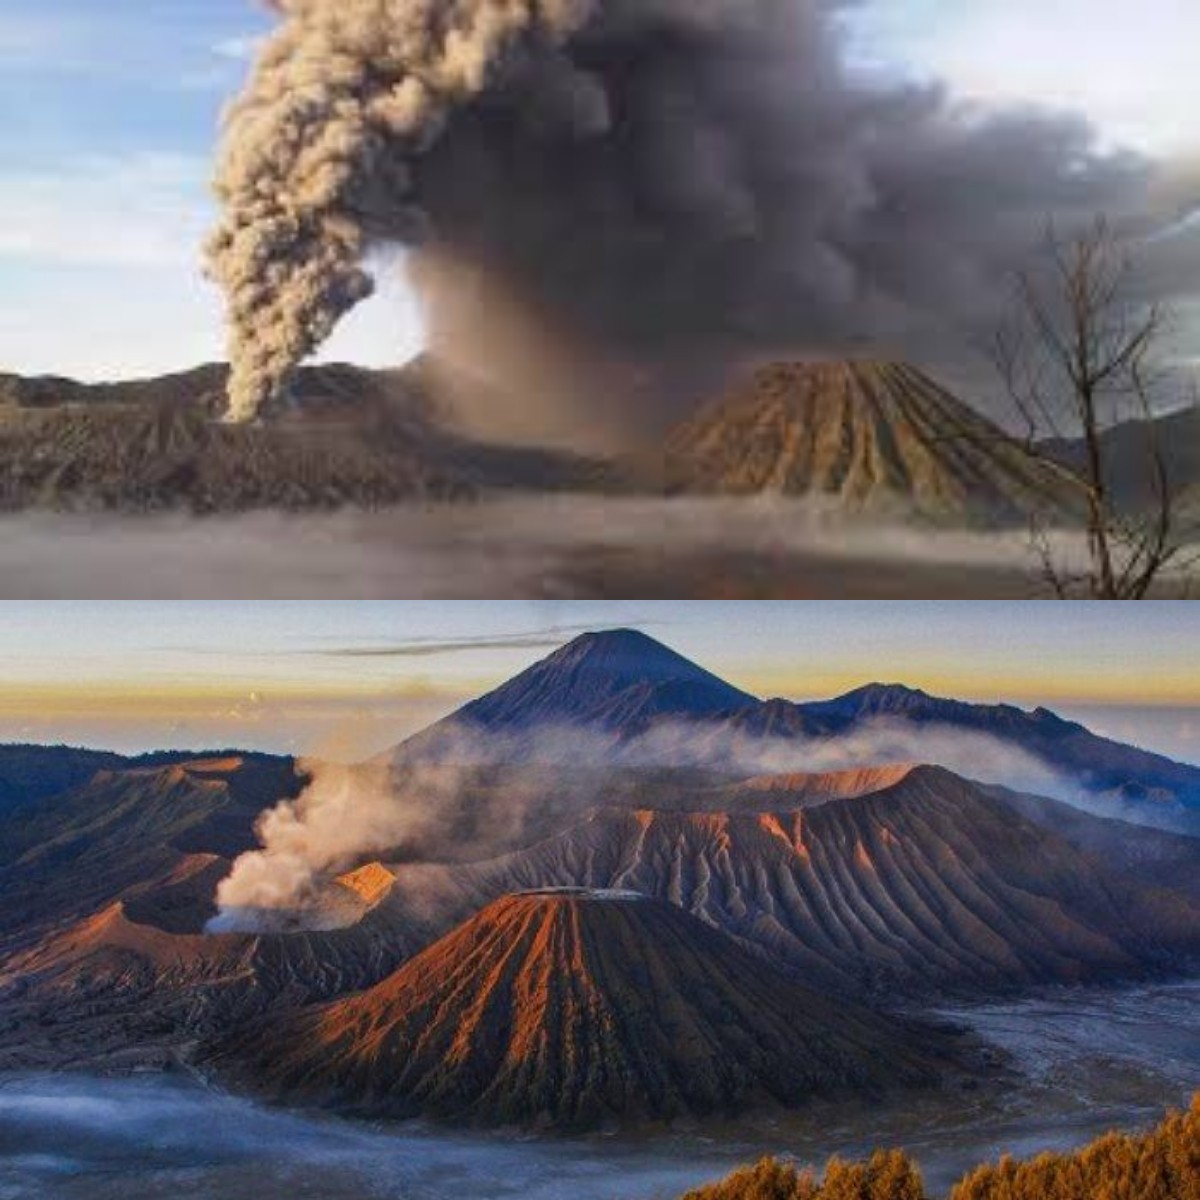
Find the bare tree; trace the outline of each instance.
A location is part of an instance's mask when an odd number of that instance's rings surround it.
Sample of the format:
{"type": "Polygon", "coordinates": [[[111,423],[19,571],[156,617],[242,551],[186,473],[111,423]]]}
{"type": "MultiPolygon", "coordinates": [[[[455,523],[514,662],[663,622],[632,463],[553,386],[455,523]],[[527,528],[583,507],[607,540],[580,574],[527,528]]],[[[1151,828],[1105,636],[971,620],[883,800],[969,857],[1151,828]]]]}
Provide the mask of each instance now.
{"type": "Polygon", "coordinates": [[[1046,237],[1045,270],[1018,276],[1014,321],[994,338],[991,355],[1025,429],[1025,449],[1062,479],[1066,501],[1085,519],[1088,555],[1085,567],[1071,566],[1056,548],[1050,529],[1056,514],[1037,514],[1031,531],[1047,583],[1060,598],[1144,599],[1170,576],[1182,580],[1198,559],[1189,558],[1198,530],[1184,528],[1178,481],[1172,481],[1151,395],[1156,384],[1154,355],[1164,327],[1163,309],[1135,298],[1129,256],[1108,222],[1102,219],[1080,235],[1065,240],[1051,228],[1046,237]],[[1129,504],[1118,494],[1113,461],[1105,452],[1104,430],[1123,417],[1136,419],[1142,447],[1148,502],[1129,504]],[[1063,442],[1077,439],[1082,451],[1074,456],[1062,453],[1063,442]]]}

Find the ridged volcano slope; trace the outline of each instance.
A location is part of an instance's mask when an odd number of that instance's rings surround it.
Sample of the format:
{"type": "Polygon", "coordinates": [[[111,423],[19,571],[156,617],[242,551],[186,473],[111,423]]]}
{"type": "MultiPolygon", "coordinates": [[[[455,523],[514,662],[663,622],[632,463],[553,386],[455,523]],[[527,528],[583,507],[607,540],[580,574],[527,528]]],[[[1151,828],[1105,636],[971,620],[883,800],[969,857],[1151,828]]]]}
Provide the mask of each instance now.
{"type": "Polygon", "coordinates": [[[823,363],[780,363],[761,369],[742,388],[675,431],[667,441],[667,478],[674,490],[744,494],[765,492],[834,498],[851,509],[914,510],[929,517],[991,522],[1026,520],[1032,511],[1068,512],[1069,497],[1057,473],[1034,460],[1015,440],[914,368],[901,363],[854,361],[823,363]]]}
{"type": "MultiPolygon", "coordinates": [[[[1016,806],[941,768],[920,767],[880,792],[790,812],[693,813],[604,810],[561,836],[484,864],[395,866],[399,882],[387,903],[402,926],[409,895],[460,915],[512,890],[563,884],[634,889],[667,900],[766,950],[828,986],[853,989],[923,991],[953,987],[971,990],[1127,975],[1176,964],[1200,951],[1200,910],[1187,896],[1111,868],[1022,814],[1016,806]]],[[[1126,826],[1131,841],[1143,832],[1126,826]]]]}
{"type": "Polygon", "coordinates": [[[672,906],[626,894],[565,891],[501,898],[368,992],[246,1034],[216,1059],[276,1098],[334,1104],[360,1112],[469,1119],[478,1122],[580,1129],[615,1121],[735,1112],[761,1106],[795,1106],[813,1097],[933,1084],[948,1061],[934,1034],[831,1001],[796,983],[725,935],[672,906]]]}

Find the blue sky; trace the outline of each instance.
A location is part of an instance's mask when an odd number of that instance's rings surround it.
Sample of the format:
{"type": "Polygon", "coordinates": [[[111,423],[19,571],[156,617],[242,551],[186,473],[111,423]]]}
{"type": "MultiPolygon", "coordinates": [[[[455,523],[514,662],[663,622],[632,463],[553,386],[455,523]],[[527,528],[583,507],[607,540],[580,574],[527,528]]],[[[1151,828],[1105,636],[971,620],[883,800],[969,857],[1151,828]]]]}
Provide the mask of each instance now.
{"type": "MultiPolygon", "coordinates": [[[[212,219],[206,185],[220,108],[238,88],[254,38],[269,28],[270,16],[252,0],[0,0],[0,369],[63,372],[91,378],[160,372],[220,356],[222,345],[219,297],[199,278],[197,247],[212,219]]],[[[878,71],[947,79],[958,92],[980,100],[1017,99],[1082,109],[1094,117],[1108,139],[1171,155],[1196,155],[1194,48],[1200,41],[1200,7],[1180,0],[1144,0],[1117,19],[1098,0],[865,0],[853,17],[855,58],[878,71]]],[[[378,364],[402,360],[421,345],[420,320],[395,268],[386,273],[382,295],[351,317],[327,350],[327,356],[378,364]]]]}
{"type": "Polygon", "coordinates": [[[900,682],[965,699],[1051,705],[1111,733],[1200,761],[1200,605],[1191,602],[1149,604],[812,602],[393,602],[106,602],[0,603],[0,740],[66,741],[134,749],[168,745],[226,745],[361,755],[379,749],[510,676],[585,629],[636,625],[753,693],[801,699],[830,696],[871,681],[900,682]]]}

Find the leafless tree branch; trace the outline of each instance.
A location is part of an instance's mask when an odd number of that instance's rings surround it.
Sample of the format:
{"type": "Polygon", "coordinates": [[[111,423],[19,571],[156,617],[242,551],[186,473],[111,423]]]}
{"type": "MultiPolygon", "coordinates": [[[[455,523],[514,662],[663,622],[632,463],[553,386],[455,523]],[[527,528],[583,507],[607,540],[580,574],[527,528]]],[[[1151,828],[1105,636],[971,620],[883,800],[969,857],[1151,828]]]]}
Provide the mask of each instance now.
{"type": "Polygon", "coordinates": [[[1052,226],[1046,231],[1044,271],[1016,277],[1013,321],[996,335],[990,348],[992,360],[1024,431],[1026,451],[1055,472],[1079,501],[1085,522],[1089,566],[1083,574],[1067,569],[1049,536],[1047,514],[1038,515],[1031,526],[1031,546],[1040,561],[1044,581],[1061,599],[1084,595],[1099,599],[1145,599],[1171,576],[1190,588],[1187,576],[1200,561],[1200,553],[1191,553],[1200,529],[1184,529],[1179,492],[1173,487],[1151,395],[1150,379],[1155,349],[1164,325],[1163,310],[1130,300],[1131,262],[1107,221],[1101,219],[1081,235],[1063,239],[1052,226]],[[1124,411],[1132,411],[1142,432],[1150,502],[1144,510],[1126,511],[1105,448],[1105,431],[1124,411]],[[1066,440],[1069,428],[1082,447],[1080,464],[1065,462],[1046,440],[1066,440]]]}

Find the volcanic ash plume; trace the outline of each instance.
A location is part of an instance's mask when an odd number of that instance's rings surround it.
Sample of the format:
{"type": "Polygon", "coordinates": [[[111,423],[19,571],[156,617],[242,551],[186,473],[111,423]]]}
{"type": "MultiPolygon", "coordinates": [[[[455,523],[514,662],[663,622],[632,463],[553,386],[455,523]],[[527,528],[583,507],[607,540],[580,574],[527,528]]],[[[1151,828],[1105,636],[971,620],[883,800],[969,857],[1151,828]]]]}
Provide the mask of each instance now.
{"type": "Polygon", "coordinates": [[[281,386],[290,371],[329,336],[339,318],[373,290],[361,262],[371,239],[410,241],[419,237],[425,220],[415,205],[413,160],[431,147],[452,112],[483,91],[507,59],[544,54],[581,25],[591,5],[582,0],[544,0],[540,3],[487,0],[274,0],[286,20],[258,63],[251,89],[235,107],[218,184],[227,219],[208,248],[213,272],[228,294],[232,325],[231,419],[250,419],[281,386]]]}
{"type": "Polygon", "coordinates": [[[672,419],[671,390],[694,401],[698,378],[779,349],[838,350],[883,343],[931,358],[974,316],[991,316],[1006,279],[1051,216],[1063,224],[1105,209],[1118,217],[1135,211],[1145,198],[1146,165],[1123,156],[1099,155],[1086,121],[1025,111],[981,113],[953,105],[939,89],[866,82],[844,64],[836,0],[273,0],[281,21],[229,118],[217,185],[225,216],[209,248],[210,271],[227,292],[232,330],[231,419],[251,419],[371,287],[365,257],[376,247],[406,246],[436,352],[503,376],[501,394],[584,406],[591,426],[626,424],[647,432],[672,419]]]}

